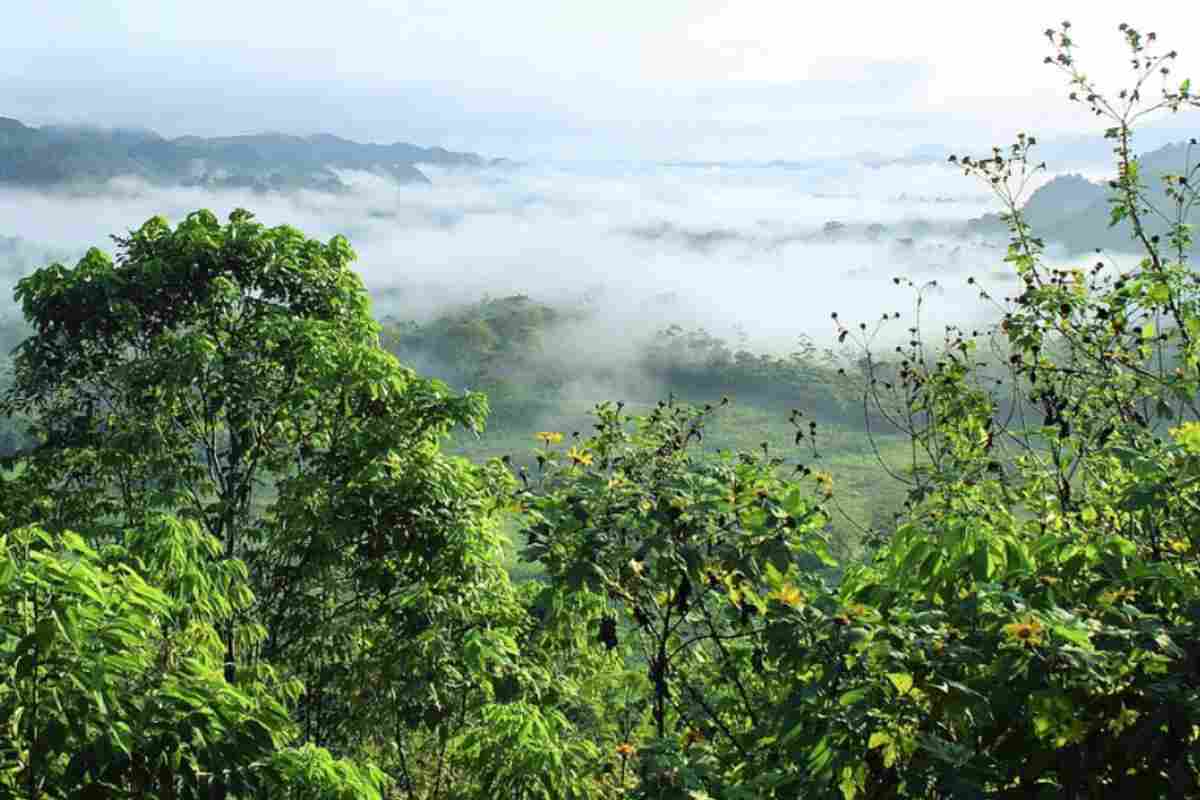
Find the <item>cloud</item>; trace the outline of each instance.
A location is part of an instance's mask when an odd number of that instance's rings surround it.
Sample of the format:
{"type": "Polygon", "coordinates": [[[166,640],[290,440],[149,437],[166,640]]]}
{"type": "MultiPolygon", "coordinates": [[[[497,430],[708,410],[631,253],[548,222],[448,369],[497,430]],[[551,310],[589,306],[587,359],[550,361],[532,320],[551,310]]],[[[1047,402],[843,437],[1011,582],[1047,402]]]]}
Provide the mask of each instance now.
{"type": "Polygon", "coordinates": [[[831,339],[830,311],[864,321],[907,308],[910,299],[892,285],[893,275],[908,274],[958,287],[930,302],[945,318],[969,318],[977,313],[965,275],[999,262],[997,250],[960,232],[962,222],[989,209],[985,191],[941,166],[897,166],[872,170],[852,162],[830,162],[801,169],[739,168],[535,166],[470,172],[426,168],[434,182],[428,187],[399,186],[372,175],[345,174],[355,191],[344,197],[308,192],[281,195],[155,187],[129,179],[112,182],[103,193],[0,191],[1,233],[59,247],[106,246],[109,234],[125,232],[157,213],[175,220],[202,206],[224,215],[236,207],[250,208],[267,224],[290,223],[319,238],[345,234],[361,257],[357,267],[377,296],[378,313],[424,318],[451,304],[522,292],[550,302],[591,303],[615,323],[610,335],[617,338],[672,323],[703,325],[726,335],[739,328],[762,347],[786,351],[802,333],[823,342],[831,339]],[[847,225],[838,233],[823,230],[831,220],[847,225]],[[866,230],[871,223],[887,226],[884,232],[866,230]]]}
{"type": "MultiPolygon", "coordinates": [[[[652,403],[670,390],[642,361],[646,343],[669,325],[698,328],[757,353],[791,354],[804,336],[819,348],[838,347],[832,311],[847,325],[874,325],[885,314],[901,313],[872,343],[885,357],[915,323],[913,290],[892,283],[898,275],[926,285],[920,322],[930,341],[939,342],[943,324],[980,328],[996,317],[996,308],[978,299],[980,284],[999,299],[1019,288],[1004,258],[1004,243],[964,233],[964,221],[993,209],[984,190],[955,171],[939,165],[897,165],[874,169],[849,161],[824,161],[786,167],[611,165],[544,165],[471,171],[424,168],[434,181],[431,186],[401,186],[371,174],[343,173],[354,190],[339,196],[302,191],[286,195],[153,186],[131,179],[113,181],[101,191],[47,192],[0,190],[0,237],[21,236],[26,270],[51,249],[76,258],[89,245],[110,249],[109,234],[126,232],[157,213],[176,221],[190,211],[206,207],[223,216],[238,207],[250,208],[265,224],[290,224],[319,239],[345,234],[360,257],[355,265],[371,292],[376,317],[424,322],[453,308],[520,294],[574,314],[548,337],[538,363],[563,381],[544,398],[537,389],[504,401],[541,420],[531,428],[577,424],[593,402],[610,399],[652,403]]],[[[421,372],[451,380],[458,389],[475,388],[451,365],[426,352],[409,363],[421,372]]],[[[0,302],[0,333],[13,336],[12,307],[0,302]]],[[[0,290],[8,291],[15,275],[0,270],[0,290]]],[[[0,267],[5,266],[4,239],[0,238],[0,267]]]]}

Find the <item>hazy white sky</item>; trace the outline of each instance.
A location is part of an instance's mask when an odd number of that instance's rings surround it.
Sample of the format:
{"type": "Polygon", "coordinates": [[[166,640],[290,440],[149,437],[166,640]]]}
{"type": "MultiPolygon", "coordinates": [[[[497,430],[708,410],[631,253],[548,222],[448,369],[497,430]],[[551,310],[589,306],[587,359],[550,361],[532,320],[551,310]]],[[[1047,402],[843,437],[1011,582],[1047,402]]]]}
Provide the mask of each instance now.
{"type": "Polygon", "coordinates": [[[1200,4],[1153,0],[1136,4],[1136,18],[1118,16],[1115,3],[1074,0],[1011,0],[1003,4],[917,0],[908,2],[727,0],[462,0],[440,3],[423,0],[209,0],[199,3],[128,0],[5,2],[0,37],[0,113],[31,121],[150,126],[167,135],[326,131],[376,142],[404,139],[524,158],[796,158],[861,150],[900,152],[919,144],[975,145],[1008,141],[1022,127],[1048,134],[1094,130],[1095,122],[1064,105],[1062,77],[1040,61],[1047,51],[1042,29],[1070,18],[1089,72],[1105,78],[1122,62],[1117,24],[1123,20],[1158,32],[1165,45],[1183,50],[1179,66],[1200,78],[1200,47],[1188,51],[1200,17],[1200,4]]]}

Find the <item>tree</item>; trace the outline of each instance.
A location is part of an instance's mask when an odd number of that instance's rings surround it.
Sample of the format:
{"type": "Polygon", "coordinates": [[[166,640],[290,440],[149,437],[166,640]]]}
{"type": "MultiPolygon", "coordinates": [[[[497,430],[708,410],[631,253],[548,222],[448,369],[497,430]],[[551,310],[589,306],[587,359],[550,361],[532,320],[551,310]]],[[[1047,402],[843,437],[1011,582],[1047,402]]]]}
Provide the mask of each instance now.
{"type": "Polygon", "coordinates": [[[220,626],[252,601],[243,567],[234,560],[212,565],[220,544],[192,523],[154,515],[142,529],[128,531],[122,544],[95,548],[74,532],[51,533],[33,526],[0,533],[0,790],[5,796],[35,798],[111,797],[206,798],[223,795],[379,799],[385,783],[382,773],[334,759],[323,749],[289,747],[298,733],[287,712],[300,687],[264,664],[253,664],[236,687],[225,681],[220,626]]]}
{"type": "Polygon", "coordinates": [[[722,798],[764,796],[753,775],[765,767],[773,751],[760,743],[775,726],[776,706],[785,700],[791,681],[777,671],[769,655],[780,617],[803,610],[820,581],[819,570],[832,566],[821,530],[828,518],[799,486],[777,476],[778,462],[765,454],[715,457],[698,450],[706,421],[716,410],[663,402],[645,418],[630,418],[619,405],[598,406],[595,435],[564,450],[553,445],[562,435],[542,433],[547,447],[537,455],[544,471],[525,497],[531,511],[526,518],[527,556],[542,564],[552,588],[567,595],[585,598],[572,606],[599,646],[619,653],[643,675],[625,711],[635,716],[623,729],[624,740],[604,742],[613,761],[639,757],[640,797],[687,797],[690,791],[706,791],[722,798]]]}
{"type": "Polygon", "coordinates": [[[394,739],[412,726],[440,731],[432,740],[439,748],[464,717],[448,709],[472,708],[488,677],[464,668],[463,640],[471,631],[503,650],[515,604],[496,555],[495,513],[511,482],[502,468],[446,457],[438,442],[455,425],[478,429],[488,408],[482,395],[454,396],[438,381],[421,379],[381,348],[363,283],[349,267],[354,255],[343,237],[320,243],[289,227],[264,228],[246,211],[235,211],[225,225],[203,210],[173,228],[158,217],[117,241],[116,262],[94,248],[72,269],[57,263],[19,282],[16,293],[34,333],[18,348],[7,410],[30,416],[40,445],[15,457],[21,472],[0,496],[0,506],[13,525],[36,523],[48,532],[77,531],[93,546],[117,543],[160,513],[175,513],[220,543],[212,562],[244,561],[257,602],[222,622],[226,682],[240,686],[242,669],[263,660],[306,682],[298,712],[304,739],[348,751],[367,730],[394,739]],[[405,687],[385,727],[371,704],[353,698],[352,689],[379,683],[405,687]],[[240,630],[263,624],[266,636],[249,643],[240,630]]]}

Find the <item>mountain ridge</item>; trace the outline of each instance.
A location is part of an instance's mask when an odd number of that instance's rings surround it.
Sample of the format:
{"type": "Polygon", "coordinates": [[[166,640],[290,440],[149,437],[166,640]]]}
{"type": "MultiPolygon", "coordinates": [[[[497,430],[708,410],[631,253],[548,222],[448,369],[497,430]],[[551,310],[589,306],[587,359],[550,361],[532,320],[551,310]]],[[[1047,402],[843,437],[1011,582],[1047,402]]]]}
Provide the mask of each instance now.
{"type": "Polygon", "coordinates": [[[349,188],[336,173],[340,170],[358,170],[384,176],[401,183],[420,184],[431,183],[417,164],[475,168],[493,163],[478,154],[398,142],[388,144],[360,143],[323,132],[306,136],[277,133],[266,133],[213,137],[187,135],[168,139],[150,130],[48,125],[34,128],[15,118],[0,116],[0,184],[42,188],[103,182],[127,175],[158,183],[219,188],[246,188],[260,192],[305,189],[338,192],[349,188]]]}
{"type": "MultiPolygon", "coordinates": [[[[1062,244],[1070,253],[1084,253],[1098,248],[1117,251],[1135,250],[1131,225],[1127,219],[1110,226],[1112,192],[1104,180],[1091,180],[1078,173],[1062,173],[1037,188],[1023,206],[1025,217],[1034,233],[1045,240],[1062,244]]],[[[1171,204],[1163,189],[1162,176],[1169,174],[1183,174],[1195,168],[1200,156],[1200,147],[1184,142],[1165,145],[1140,155],[1138,159],[1142,181],[1146,188],[1146,199],[1160,208],[1169,208],[1171,204]]],[[[980,232],[1002,233],[1008,230],[997,214],[988,214],[970,221],[969,227],[980,232]]],[[[1168,226],[1157,214],[1147,214],[1144,224],[1148,236],[1164,235],[1168,226]]]]}

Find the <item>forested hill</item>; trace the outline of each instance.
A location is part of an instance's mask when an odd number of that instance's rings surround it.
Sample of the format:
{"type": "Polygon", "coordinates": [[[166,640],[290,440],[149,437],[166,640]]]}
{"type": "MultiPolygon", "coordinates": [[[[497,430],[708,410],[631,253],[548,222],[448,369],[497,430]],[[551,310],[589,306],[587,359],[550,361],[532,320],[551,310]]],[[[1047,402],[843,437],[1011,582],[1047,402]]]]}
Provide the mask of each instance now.
{"type": "Polygon", "coordinates": [[[363,170],[408,183],[429,183],[416,164],[478,167],[488,162],[478,154],[449,151],[439,147],[426,148],[402,142],[385,145],[360,143],[325,134],[302,137],[271,133],[252,135],[210,138],[191,136],[167,139],[151,131],[58,126],[30,127],[15,119],[0,117],[0,184],[37,187],[100,182],[119,176],[134,176],[165,184],[248,188],[263,191],[303,188],[336,191],[346,188],[336,170],[363,170]]]}
{"type": "MultiPolygon", "coordinates": [[[[1091,181],[1077,174],[1059,176],[1042,186],[1031,195],[1024,209],[1033,231],[1048,241],[1059,242],[1075,253],[1101,247],[1112,250],[1133,250],[1134,246],[1131,237],[1132,230],[1127,220],[1110,227],[1112,191],[1103,182],[1091,181]]],[[[1142,155],[1139,160],[1141,179],[1146,189],[1148,200],[1169,219],[1175,219],[1174,204],[1164,190],[1163,175],[1193,175],[1200,156],[1200,148],[1181,143],[1166,146],[1142,155]]],[[[1152,235],[1165,233],[1167,223],[1158,214],[1149,214],[1147,222],[1148,232],[1152,235]]]]}

